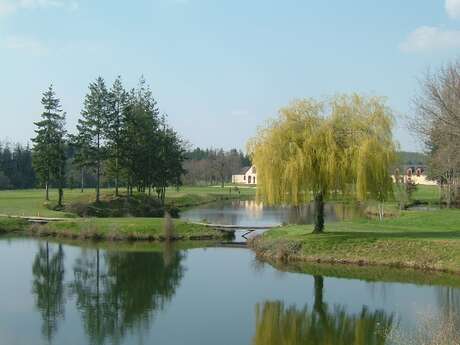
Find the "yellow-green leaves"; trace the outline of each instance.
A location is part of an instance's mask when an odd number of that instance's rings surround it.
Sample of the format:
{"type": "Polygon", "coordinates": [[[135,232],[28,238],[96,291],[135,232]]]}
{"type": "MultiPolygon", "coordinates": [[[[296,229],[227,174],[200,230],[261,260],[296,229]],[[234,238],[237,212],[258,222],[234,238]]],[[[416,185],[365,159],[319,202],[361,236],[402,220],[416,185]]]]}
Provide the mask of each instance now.
{"type": "Polygon", "coordinates": [[[326,196],[333,191],[344,194],[353,194],[359,201],[371,198],[381,201],[386,200],[392,191],[392,183],[390,175],[390,168],[395,156],[395,146],[392,136],[393,117],[390,110],[385,104],[384,100],[378,97],[366,97],[356,94],[340,95],[323,102],[310,99],[298,100],[281,109],[278,119],[272,121],[264,128],[260,129],[256,137],[250,141],[248,147],[258,171],[258,197],[269,204],[298,204],[310,201],[313,194],[322,193],[326,196]]]}

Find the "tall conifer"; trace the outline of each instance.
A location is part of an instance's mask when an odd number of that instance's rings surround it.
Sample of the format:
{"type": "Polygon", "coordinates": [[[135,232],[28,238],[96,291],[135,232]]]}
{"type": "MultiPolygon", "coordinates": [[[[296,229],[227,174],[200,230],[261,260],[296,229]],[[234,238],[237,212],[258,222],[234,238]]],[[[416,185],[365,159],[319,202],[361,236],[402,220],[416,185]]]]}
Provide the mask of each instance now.
{"type": "Polygon", "coordinates": [[[100,202],[100,185],[102,164],[106,157],[106,151],[105,142],[106,144],[105,128],[109,114],[109,109],[108,92],[104,81],[102,77],[98,77],[97,80],[89,85],[89,91],[84,100],[84,107],[81,113],[82,117],[78,122],[77,128],[78,132],[76,141],[79,147],[79,153],[81,164],[87,166],[94,168],[96,172],[96,202],[100,202]]]}
{"type": "Polygon", "coordinates": [[[59,193],[58,205],[62,207],[63,191],[65,176],[65,138],[66,132],[64,127],[65,123],[65,114],[62,110],[59,98],[58,99],[51,84],[47,91],[44,92],[41,102],[44,108],[40,121],[35,122],[37,129],[35,130],[36,136],[32,140],[34,144],[33,151],[33,162],[34,168],[40,180],[45,185],[45,199],[49,201],[49,187],[51,179],[55,179],[58,185],[59,193]]]}

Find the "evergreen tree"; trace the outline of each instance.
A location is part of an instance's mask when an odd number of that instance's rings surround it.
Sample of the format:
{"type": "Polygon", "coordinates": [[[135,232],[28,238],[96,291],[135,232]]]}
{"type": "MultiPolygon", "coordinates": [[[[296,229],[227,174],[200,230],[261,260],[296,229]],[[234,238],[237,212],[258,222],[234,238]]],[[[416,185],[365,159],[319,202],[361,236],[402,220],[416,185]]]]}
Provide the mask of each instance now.
{"type": "Polygon", "coordinates": [[[40,180],[45,186],[45,197],[48,202],[49,199],[49,187],[51,179],[55,178],[58,184],[59,194],[58,206],[62,206],[63,192],[65,173],[65,165],[64,138],[66,133],[64,128],[65,120],[65,114],[62,110],[59,98],[57,98],[52,85],[48,89],[43,95],[41,102],[45,111],[41,114],[42,120],[34,123],[37,127],[36,131],[36,137],[32,139],[34,144],[33,151],[33,164],[36,172],[40,180]]]}
{"type": "Polygon", "coordinates": [[[185,151],[183,143],[178,134],[171,128],[167,126],[164,117],[163,120],[163,129],[160,135],[158,165],[158,175],[157,191],[162,204],[164,204],[165,198],[166,188],[171,185],[177,187],[181,185],[181,177],[185,172],[183,165],[185,158],[185,151]]]}
{"type": "Polygon", "coordinates": [[[115,183],[115,195],[119,196],[119,187],[121,167],[121,158],[123,139],[123,113],[128,101],[128,95],[123,86],[120,75],[115,81],[108,95],[109,107],[108,116],[106,119],[106,127],[107,145],[109,161],[109,172],[113,175],[115,183]]]}
{"type": "Polygon", "coordinates": [[[108,92],[106,88],[105,83],[102,77],[98,77],[97,80],[89,85],[89,93],[86,95],[82,112],[82,117],[78,122],[77,128],[78,133],[75,141],[79,150],[79,161],[82,166],[87,166],[95,169],[96,173],[96,202],[100,202],[100,191],[101,171],[102,163],[106,157],[105,139],[106,139],[104,130],[106,125],[109,112],[108,92]]]}

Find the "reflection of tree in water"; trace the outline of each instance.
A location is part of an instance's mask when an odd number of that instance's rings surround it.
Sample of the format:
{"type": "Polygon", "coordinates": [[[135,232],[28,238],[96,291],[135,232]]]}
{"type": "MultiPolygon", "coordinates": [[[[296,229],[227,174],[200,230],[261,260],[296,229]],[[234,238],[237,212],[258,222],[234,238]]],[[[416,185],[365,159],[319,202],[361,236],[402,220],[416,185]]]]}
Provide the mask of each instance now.
{"type": "Polygon", "coordinates": [[[54,335],[57,331],[58,324],[58,320],[64,318],[64,305],[65,301],[64,296],[64,253],[61,244],[57,249],[51,252],[47,241],[45,245],[41,244],[37,253],[32,267],[33,279],[32,291],[35,296],[36,305],[40,312],[43,319],[42,334],[50,344],[54,335]]]}
{"type": "Polygon", "coordinates": [[[450,320],[455,323],[458,328],[460,328],[460,289],[456,288],[448,287],[436,287],[437,298],[441,319],[450,320]]]}
{"type": "MultiPolygon", "coordinates": [[[[291,224],[314,224],[314,219],[315,211],[313,202],[305,205],[287,207],[284,209],[283,214],[284,222],[291,224]]],[[[325,216],[327,221],[332,221],[352,219],[359,215],[361,211],[356,207],[347,204],[341,203],[331,203],[329,204],[325,204],[325,210],[324,208],[325,216]]]]}
{"type": "Polygon", "coordinates": [[[73,291],[77,298],[77,305],[82,314],[85,329],[90,339],[90,344],[103,344],[108,340],[114,344],[119,344],[125,334],[129,331],[143,327],[147,329],[150,325],[154,312],[162,309],[167,301],[171,299],[183,275],[183,268],[181,264],[183,253],[171,250],[163,254],[156,252],[107,252],[102,258],[98,249],[94,252],[83,252],[81,257],[77,260],[74,270],[74,276],[73,291]]]}
{"type": "Polygon", "coordinates": [[[364,307],[359,314],[348,313],[344,307],[335,306],[332,310],[323,302],[323,277],[315,275],[315,300],[313,309],[309,309],[307,305],[302,309],[298,309],[294,306],[286,308],[282,302],[267,302],[256,306],[256,331],[253,341],[253,345],[305,345],[309,344],[316,345],[326,344],[331,345],[384,345],[387,340],[387,331],[393,326],[393,315],[388,315],[383,311],[378,310],[373,312],[364,307]]]}
{"type": "Polygon", "coordinates": [[[438,287],[436,288],[438,304],[440,309],[443,314],[456,314],[460,315],[460,289],[456,288],[448,287],[438,287]]]}

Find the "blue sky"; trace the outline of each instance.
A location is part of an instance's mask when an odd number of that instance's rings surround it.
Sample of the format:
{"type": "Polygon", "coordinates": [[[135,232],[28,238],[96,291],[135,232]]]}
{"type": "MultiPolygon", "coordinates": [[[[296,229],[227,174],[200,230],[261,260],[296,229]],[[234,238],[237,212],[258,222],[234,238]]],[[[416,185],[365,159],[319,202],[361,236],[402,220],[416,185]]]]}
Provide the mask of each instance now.
{"type": "Polygon", "coordinates": [[[278,109],[296,97],[323,97],[337,93],[356,91],[368,94],[386,96],[390,104],[401,119],[395,134],[403,149],[418,151],[421,147],[405,128],[402,118],[412,110],[411,101],[417,90],[417,81],[429,68],[434,69],[458,57],[460,49],[460,0],[355,0],[351,1],[335,0],[310,1],[276,0],[229,1],[209,0],[134,0],[130,1],[86,0],[0,0],[0,139],[25,142],[34,134],[32,121],[39,119],[41,93],[52,81],[68,115],[68,129],[73,132],[88,84],[101,74],[110,84],[118,74],[122,76],[127,87],[133,87],[142,73],[148,80],[162,110],[168,114],[170,123],[193,145],[204,147],[244,148],[247,141],[267,119],[276,116],[278,109]]]}

